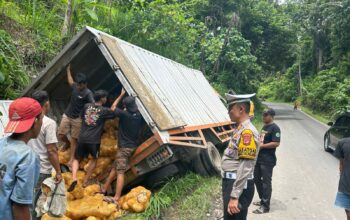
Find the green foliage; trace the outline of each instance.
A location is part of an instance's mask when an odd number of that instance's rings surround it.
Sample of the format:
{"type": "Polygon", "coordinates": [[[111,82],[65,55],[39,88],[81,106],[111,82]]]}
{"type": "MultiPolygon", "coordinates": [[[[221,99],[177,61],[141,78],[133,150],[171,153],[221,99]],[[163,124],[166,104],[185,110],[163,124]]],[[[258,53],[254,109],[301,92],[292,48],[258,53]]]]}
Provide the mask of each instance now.
{"type": "Polygon", "coordinates": [[[307,79],[305,82],[305,87],[307,91],[306,95],[303,98],[303,103],[311,108],[316,111],[325,113],[329,115],[334,116],[350,110],[350,98],[348,93],[350,82],[350,80],[348,76],[348,72],[344,72],[340,69],[347,68],[341,65],[331,69],[322,71],[318,73],[315,77],[307,79]]]}
{"type": "Polygon", "coordinates": [[[21,58],[17,56],[16,48],[13,43],[11,37],[4,31],[0,30],[0,89],[1,93],[0,95],[0,99],[5,99],[9,98],[12,99],[17,97],[21,90],[28,82],[28,77],[25,73],[23,67],[21,58]]]}
{"type": "Polygon", "coordinates": [[[293,101],[297,98],[296,79],[297,81],[296,76],[298,70],[296,65],[295,65],[290,68],[289,68],[285,74],[278,73],[273,76],[268,77],[261,85],[258,92],[261,97],[265,99],[282,101],[289,102],[293,101]]]}

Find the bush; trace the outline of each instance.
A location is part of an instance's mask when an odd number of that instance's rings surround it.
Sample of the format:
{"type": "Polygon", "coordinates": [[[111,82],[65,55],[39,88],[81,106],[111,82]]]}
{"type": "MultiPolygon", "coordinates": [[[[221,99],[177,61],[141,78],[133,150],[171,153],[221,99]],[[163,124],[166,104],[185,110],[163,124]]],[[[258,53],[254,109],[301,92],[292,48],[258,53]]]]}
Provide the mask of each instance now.
{"type": "Polygon", "coordinates": [[[350,97],[349,99],[348,91],[350,83],[350,79],[348,79],[346,72],[343,72],[344,68],[343,66],[338,66],[332,68],[328,70],[324,70],[320,72],[315,76],[309,78],[305,80],[305,87],[307,92],[303,98],[303,103],[312,109],[319,112],[325,113],[333,117],[344,112],[349,111],[350,97]]]}
{"type": "Polygon", "coordinates": [[[13,99],[17,97],[24,86],[28,84],[29,80],[28,76],[26,75],[23,67],[21,58],[18,55],[15,47],[10,36],[4,31],[0,29],[0,91],[1,91],[0,95],[0,99],[13,99]]]}
{"type": "Polygon", "coordinates": [[[263,83],[261,83],[258,93],[259,96],[265,99],[271,100],[275,100],[287,102],[291,102],[295,100],[297,97],[297,84],[295,74],[296,76],[297,66],[295,65],[290,68],[289,68],[285,74],[278,73],[274,76],[271,76],[266,79],[263,83]]]}

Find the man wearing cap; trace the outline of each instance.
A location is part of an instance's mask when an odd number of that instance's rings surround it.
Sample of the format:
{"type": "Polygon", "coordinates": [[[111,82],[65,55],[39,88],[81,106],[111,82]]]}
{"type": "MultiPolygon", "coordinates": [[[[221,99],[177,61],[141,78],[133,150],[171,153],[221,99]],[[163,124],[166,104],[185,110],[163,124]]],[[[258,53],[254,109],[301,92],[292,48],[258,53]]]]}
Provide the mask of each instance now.
{"type": "Polygon", "coordinates": [[[109,108],[103,107],[107,101],[108,92],[103,90],[97,90],[94,95],[95,103],[90,103],[86,104],[82,113],[82,118],[83,120],[81,132],[78,141],[78,146],[75,153],[75,158],[73,162],[72,171],[72,175],[73,181],[71,185],[68,189],[68,191],[73,191],[75,186],[77,183],[77,172],[79,168],[79,161],[85,158],[88,158],[89,154],[92,157],[89,161],[86,174],[83,183],[83,187],[87,186],[94,169],[95,169],[98,157],[99,157],[101,138],[105,121],[116,117],[116,114],[109,108]]]}
{"type": "Polygon", "coordinates": [[[74,81],[72,76],[71,65],[69,64],[67,68],[67,80],[72,89],[72,93],[69,104],[64,113],[62,117],[58,132],[59,139],[64,142],[67,149],[70,145],[71,157],[69,163],[70,166],[74,159],[75,150],[77,145],[77,140],[79,136],[82,123],[81,117],[80,116],[85,104],[90,103],[94,103],[93,94],[87,87],[87,78],[85,74],[81,73],[76,74],[75,81],[74,81]],[[66,135],[70,134],[70,142],[66,135]]]}
{"type": "Polygon", "coordinates": [[[40,105],[36,100],[29,98],[19,98],[12,102],[9,107],[9,122],[5,129],[5,133],[11,133],[13,134],[0,140],[0,219],[9,220],[13,219],[24,220],[30,220],[30,210],[33,200],[33,191],[38,179],[40,171],[40,163],[38,155],[27,144],[30,139],[36,138],[39,134],[42,124],[42,109],[40,105]]]}
{"type": "Polygon", "coordinates": [[[236,129],[224,153],[222,160],[222,188],[224,207],[224,220],[245,220],[247,216],[249,206],[254,196],[254,191],[253,172],[259,148],[259,133],[250,120],[249,114],[250,110],[250,98],[256,94],[246,95],[242,95],[226,94],[226,98],[228,103],[228,112],[232,121],[236,123],[236,129]]]}
{"type": "Polygon", "coordinates": [[[121,195],[124,184],[124,175],[128,168],[129,160],[135,150],[139,144],[139,140],[140,132],[143,126],[144,122],[142,116],[139,111],[135,101],[135,97],[129,96],[124,98],[122,97],[125,95],[124,88],[122,92],[112,106],[112,109],[115,109],[116,114],[119,119],[118,144],[119,149],[117,153],[116,160],[114,164],[116,168],[112,170],[110,174],[102,188],[102,192],[106,192],[108,188],[117,175],[116,192],[114,197],[114,201],[118,201],[121,195]],[[126,110],[124,110],[117,108],[118,105],[122,99],[126,110]]]}
{"type": "Polygon", "coordinates": [[[263,121],[265,125],[262,129],[261,135],[260,139],[262,143],[260,146],[260,149],[254,173],[254,181],[259,195],[260,201],[252,203],[260,207],[256,210],[252,212],[256,214],[261,214],[269,212],[270,208],[270,203],[272,191],[272,177],[273,169],[276,164],[276,149],[280,144],[281,131],[277,124],[274,123],[275,110],[271,109],[267,109],[263,114],[263,121]]]}

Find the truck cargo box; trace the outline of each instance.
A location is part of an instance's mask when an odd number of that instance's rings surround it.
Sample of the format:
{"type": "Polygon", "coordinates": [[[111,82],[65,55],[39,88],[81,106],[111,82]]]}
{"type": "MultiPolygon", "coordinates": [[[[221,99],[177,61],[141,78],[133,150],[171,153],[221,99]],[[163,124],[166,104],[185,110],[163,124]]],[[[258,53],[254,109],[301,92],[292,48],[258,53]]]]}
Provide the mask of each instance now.
{"type": "Polygon", "coordinates": [[[220,155],[217,147],[225,145],[234,129],[226,108],[215,91],[206,79],[202,72],[188,67],[90,27],[86,27],[71,40],[22,94],[27,96],[36,90],[46,90],[50,95],[51,104],[55,119],[59,122],[62,114],[69,101],[71,90],[67,82],[66,67],[71,62],[73,73],[84,72],[88,77],[88,86],[91,90],[104,89],[116,97],[123,86],[128,94],[136,97],[136,102],[143,117],[149,128],[150,134],[140,145],[135,152],[130,162],[130,168],[128,172],[128,184],[144,174],[150,173],[173,164],[190,165],[198,172],[204,174],[218,174],[220,169],[220,155]]]}

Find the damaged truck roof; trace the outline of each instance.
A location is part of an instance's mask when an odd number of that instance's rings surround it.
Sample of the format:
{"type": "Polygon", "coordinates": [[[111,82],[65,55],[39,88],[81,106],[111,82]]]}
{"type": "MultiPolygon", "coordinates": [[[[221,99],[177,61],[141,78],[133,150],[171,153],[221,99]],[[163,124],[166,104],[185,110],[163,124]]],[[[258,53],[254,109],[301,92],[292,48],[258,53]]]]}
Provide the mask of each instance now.
{"type": "Polygon", "coordinates": [[[23,95],[30,95],[34,90],[41,89],[47,90],[55,103],[55,107],[60,110],[55,115],[61,114],[64,108],[64,104],[69,100],[70,91],[66,81],[65,67],[72,62],[74,72],[83,72],[87,74],[89,79],[89,88],[93,90],[109,87],[114,83],[120,83],[126,90],[130,94],[137,97],[137,103],[141,113],[148,124],[157,127],[160,131],[187,126],[192,126],[210,124],[230,121],[225,107],[218,95],[200,71],[193,69],[124,41],[90,27],[86,27],[71,40],[64,48],[47,66],[25,91],[23,95]]]}

